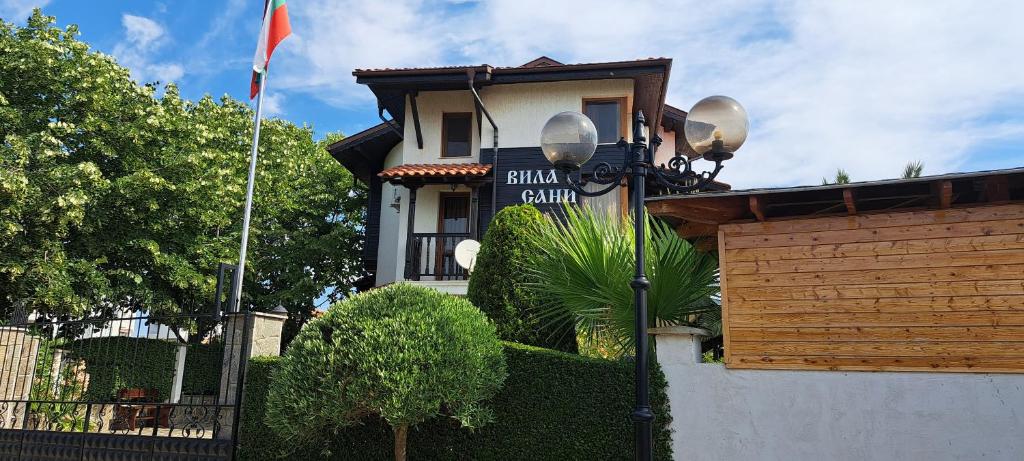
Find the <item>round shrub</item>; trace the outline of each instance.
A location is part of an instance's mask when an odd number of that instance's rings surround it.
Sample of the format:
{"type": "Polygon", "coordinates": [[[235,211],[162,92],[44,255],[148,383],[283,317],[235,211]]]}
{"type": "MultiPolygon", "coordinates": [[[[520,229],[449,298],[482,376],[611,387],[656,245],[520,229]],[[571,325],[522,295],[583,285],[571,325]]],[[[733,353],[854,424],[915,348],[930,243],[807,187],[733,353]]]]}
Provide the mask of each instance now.
{"type": "Polygon", "coordinates": [[[491,412],[480,403],[500,390],[506,376],[505,358],[493,324],[467,300],[430,289],[407,284],[394,284],[357,295],[335,304],[320,318],[309,322],[290,344],[278,370],[273,373],[266,420],[280,431],[286,446],[298,446],[322,440],[322,435],[359,423],[369,416],[377,415],[392,428],[395,436],[395,459],[405,459],[405,439],[409,427],[436,416],[452,417],[466,427],[476,427],[491,421],[491,412]]]}
{"type": "Polygon", "coordinates": [[[536,251],[530,235],[544,219],[540,211],[532,205],[525,204],[502,208],[490,223],[482,242],[475,266],[469,281],[468,298],[495,322],[500,337],[504,340],[576,353],[575,335],[571,328],[543,328],[537,316],[538,301],[535,294],[527,288],[529,273],[523,269],[528,263],[530,253],[536,251]]]}

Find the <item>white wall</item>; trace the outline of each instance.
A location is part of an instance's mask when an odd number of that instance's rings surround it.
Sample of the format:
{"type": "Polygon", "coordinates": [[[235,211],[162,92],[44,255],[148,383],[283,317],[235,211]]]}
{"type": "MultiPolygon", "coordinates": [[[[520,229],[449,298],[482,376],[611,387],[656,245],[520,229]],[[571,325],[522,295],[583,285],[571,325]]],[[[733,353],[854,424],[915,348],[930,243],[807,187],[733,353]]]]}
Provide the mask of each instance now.
{"type": "MultiPolygon", "coordinates": [[[[375,287],[400,280],[404,272],[404,260],[405,242],[403,237],[407,221],[408,195],[408,189],[390,184],[385,182],[382,186],[381,206],[379,210],[367,210],[380,213],[380,224],[375,287]],[[390,206],[394,198],[396,190],[400,197],[400,210],[396,210],[390,206]]],[[[384,168],[389,168],[402,164],[403,156],[404,141],[397,144],[385,158],[384,168]]]]}
{"type": "MultiPolygon", "coordinates": [[[[615,79],[610,80],[576,81],[541,83],[526,83],[488,86],[480,90],[481,99],[491,114],[499,128],[499,147],[524,147],[539,146],[540,132],[544,124],[551,116],[564,111],[582,111],[582,102],[584,98],[627,97],[627,111],[631,111],[633,84],[632,79],[615,79]]],[[[493,131],[485,119],[482,133],[483,147],[488,148],[492,147],[493,131]]]]}
{"type": "Polygon", "coordinates": [[[1024,460],[1024,374],[1003,374],[793,371],[730,370],[719,364],[688,363],[684,358],[693,355],[688,337],[658,335],[658,357],[668,380],[672,420],[674,457],[678,460],[899,460],[1024,460]]]}
{"type": "Polygon", "coordinates": [[[450,91],[420,92],[417,101],[423,144],[423,149],[419,149],[416,139],[415,125],[410,102],[407,97],[404,133],[404,164],[474,163],[479,161],[480,140],[477,134],[477,122],[475,112],[475,99],[468,89],[464,91],[450,91]],[[441,157],[441,145],[443,118],[445,112],[468,112],[473,114],[471,155],[467,157],[441,157]]]}

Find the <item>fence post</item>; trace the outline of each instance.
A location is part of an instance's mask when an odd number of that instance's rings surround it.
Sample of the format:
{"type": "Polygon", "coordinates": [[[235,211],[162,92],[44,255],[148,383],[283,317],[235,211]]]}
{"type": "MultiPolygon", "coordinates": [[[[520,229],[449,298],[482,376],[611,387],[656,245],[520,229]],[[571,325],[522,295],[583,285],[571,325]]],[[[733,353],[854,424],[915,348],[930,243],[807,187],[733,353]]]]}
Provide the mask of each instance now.
{"type": "Polygon", "coordinates": [[[225,314],[224,337],[224,350],[218,402],[221,406],[222,426],[216,438],[231,439],[235,431],[236,415],[240,410],[239,406],[244,380],[246,362],[252,356],[276,356],[280,354],[282,332],[284,323],[287,319],[287,311],[280,307],[269,313],[243,312],[233,312],[225,314]]]}
{"type": "Polygon", "coordinates": [[[27,329],[18,327],[0,327],[0,337],[4,338],[1,348],[3,353],[2,366],[0,370],[0,386],[3,386],[2,391],[3,399],[12,401],[13,405],[5,408],[4,414],[0,415],[4,422],[10,422],[10,429],[21,429],[28,415],[28,406],[35,369],[36,359],[40,343],[39,339],[28,334],[27,329]]]}
{"type": "Polygon", "coordinates": [[[663,365],[684,365],[702,363],[701,338],[712,336],[710,332],[704,329],[682,326],[670,326],[666,327],[650,328],[648,332],[656,337],[657,350],[656,350],[658,362],[663,365]]]}

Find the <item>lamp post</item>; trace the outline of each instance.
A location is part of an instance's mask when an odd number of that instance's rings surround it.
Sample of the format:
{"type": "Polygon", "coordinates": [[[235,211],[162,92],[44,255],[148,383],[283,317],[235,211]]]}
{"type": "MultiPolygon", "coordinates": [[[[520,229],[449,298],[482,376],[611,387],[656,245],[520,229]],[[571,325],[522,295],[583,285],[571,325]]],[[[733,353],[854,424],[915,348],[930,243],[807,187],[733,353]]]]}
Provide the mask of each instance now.
{"type": "Polygon", "coordinates": [[[641,110],[636,113],[632,129],[632,143],[620,138],[617,145],[623,151],[623,163],[616,167],[604,161],[596,165],[589,179],[583,178],[579,170],[596,152],[598,136],[594,124],[586,115],[576,112],[561,112],[548,120],[541,132],[541,144],[544,155],[562,175],[567,185],[581,196],[599,196],[611,192],[625,178],[631,182],[635,245],[635,274],[630,284],[634,291],[635,321],[635,406],[630,416],[635,425],[636,461],[650,461],[653,454],[653,414],[649,402],[648,340],[647,329],[647,291],[650,285],[645,273],[645,232],[644,211],[645,185],[647,176],[652,176],[658,184],[670,190],[685,193],[697,191],[709,185],[722,169],[722,163],[730,158],[746,139],[748,124],[746,111],[736,100],[723,96],[712,96],[699,101],[689,112],[684,127],[685,138],[690,146],[705,160],[714,163],[713,170],[696,173],[692,167],[692,159],[677,155],[673,156],[667,165],[654,165],[654,154],[662,140],[654,133],[649,142],[644,132],[646,121],[641,110]],[[595,191],[586,191],[583,186],[590,182],[606,186],[595,191]]]}

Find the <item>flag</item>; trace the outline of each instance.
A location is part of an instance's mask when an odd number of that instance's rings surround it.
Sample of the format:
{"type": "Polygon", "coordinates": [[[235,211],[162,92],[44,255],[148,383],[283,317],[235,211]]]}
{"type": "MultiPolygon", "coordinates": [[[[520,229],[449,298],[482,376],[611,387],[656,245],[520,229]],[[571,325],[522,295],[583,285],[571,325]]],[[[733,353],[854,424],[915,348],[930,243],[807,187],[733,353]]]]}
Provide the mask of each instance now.
{"type": "Polygon", "coordinates": [[[257,47],[253,62],[253,70],[250,93],[250,99],[254,98],[259,92],[260,80],[268,65],[272,54],[277,45],[292,32],[288,17],[286,4],[285,0],[268,0],[265,6],[264,16],[257,47]]]}

